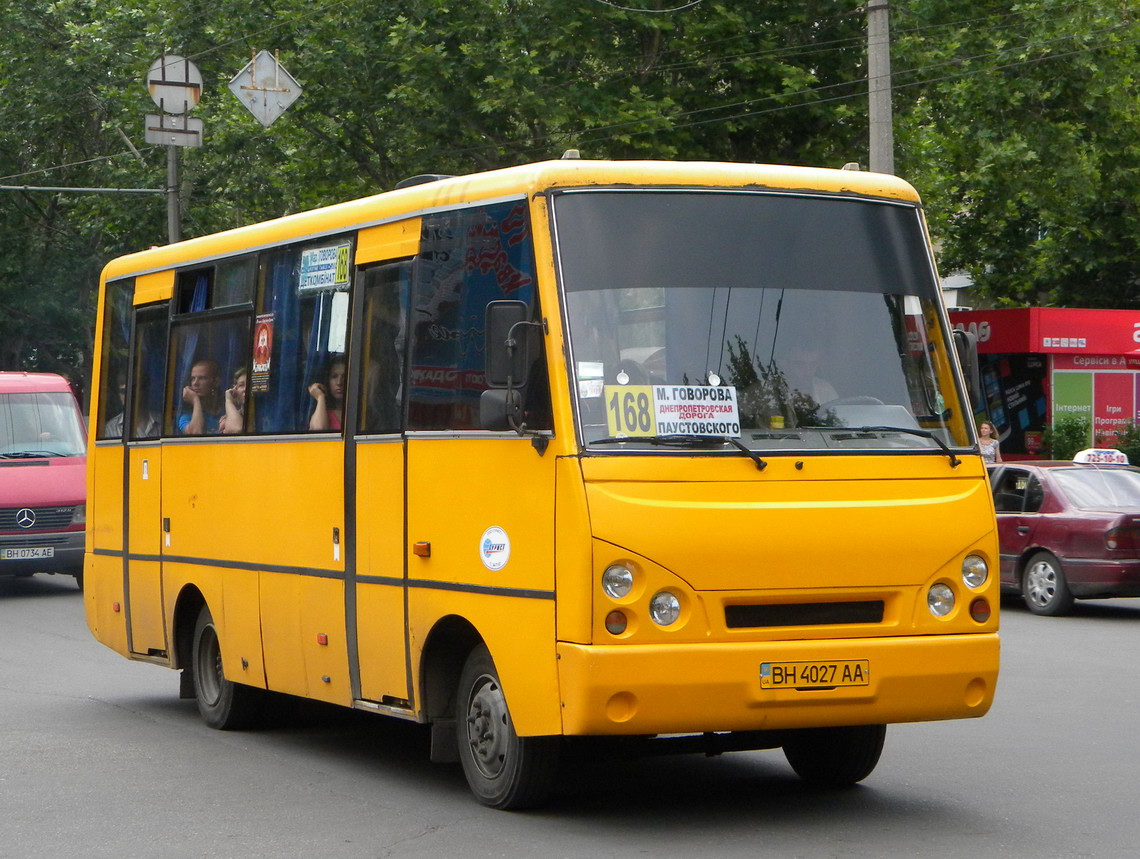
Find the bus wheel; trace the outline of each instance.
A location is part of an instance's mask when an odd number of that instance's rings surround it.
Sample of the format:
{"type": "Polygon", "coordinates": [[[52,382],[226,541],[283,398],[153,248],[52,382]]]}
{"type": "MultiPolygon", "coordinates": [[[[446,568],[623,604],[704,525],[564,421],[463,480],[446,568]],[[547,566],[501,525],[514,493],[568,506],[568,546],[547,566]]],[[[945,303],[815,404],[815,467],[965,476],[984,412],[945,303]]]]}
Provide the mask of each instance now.
{"type": "Polygon", "coordinates": [[[1056,616],[1067,613],[1073,605],[1073,598],[1069,590],[1061,564],[1054,555],[1048,552],[1039,552],[1031,557],[1025,569],[1022,580],[1022,596],[1029,610],[1037,615],[1056,616]]]}
{"type": "Polygon", "coordinates": [[[480,802],[489,807],[509,810],[534,807],[543,803],[553,787],[557,775],[560,741],[558,737],[517,737],[494,663],[485,645],[479,645],[469,656],[460,677],[458,690],[456,727],[459,757],[470,788],[480,802]]]}
{"type": "Polygon", "coordinates": [[[791,741],[784,744],[783,750],[789,763],[800,778],[812,785],[832,788],[850,786],[866,778],[874,769],[880,757],[884,742],[886,725],[872,725],[798,730],[791,741]]]}
{"type": "Polygon", "coordinates": [[[233,730],[251,726],[256,721],[262,697],[261,690],[227,680],[223,671],[221,651],[215,625],[208,607],[203,605],[195,626],[192,650],[192,665],[195,695],[200,714],[208,726],[222,730],[233,730]]]}

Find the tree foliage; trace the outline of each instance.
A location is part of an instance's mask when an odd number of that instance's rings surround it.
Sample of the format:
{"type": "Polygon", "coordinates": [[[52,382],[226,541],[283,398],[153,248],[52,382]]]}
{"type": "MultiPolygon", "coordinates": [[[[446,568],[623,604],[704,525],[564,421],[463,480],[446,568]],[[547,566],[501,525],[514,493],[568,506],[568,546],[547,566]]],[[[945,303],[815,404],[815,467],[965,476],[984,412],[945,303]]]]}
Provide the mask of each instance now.
{"type": "Polygon", "coordinates": [[[1140,256],[1140,149],[1136,135],[1140,98],[1136,77],[1140,60],[1140,25],[1127,2],[1034,0],[1017,3],[952,3],[945,0],[925,0],[910,4],[897,21],[896,66],[907,70],[897,77],[896,101],[906,104],[899,124],[901,172],[923,189],[931,215],[932,232],[941,240],[943,269],[969,271],[984,296],[998,304],[1140,308],[1136,261],[1140,256]]]}
{"type": "MultiPolygon", "coordinates": [[[[197,0],[138,0],[128,6],[103,0],[0,0],[0,184],[162,189],[166,175],[165,148],[143,144],[143,116],[156,112],[142,81],[151,62],[165,51],[191,58],[203,72],[205,147],[182,151],[183,235],[198,235],[387,189],[414,173],[462,173],[557,157],[569,147],[596,158],[712,159],[834,166],[867,159],[865,22],[862,7],[819,0],[755,3],[709,0],[676,12],[633,12],[616,7],[675,8],[671,0],[613,4],[590,0],[332,0],[218,4],[197,0]],[[272,50],[304,87],[303,97],[266,130],[226,91],[229,80],[262,48],[272,50]]],[[[1137,164],[1135,63],[1138,27],[1120,0],[1026,0],[1013,6],[991,0],[911,0],[893,5],[897,170],[922,190],[946,269],[967,269],[995,301],[1135,306],[1137,164]]],[[[101,266],[116,255],[166,241],[165,202],[159,194],[75,194],[0,190],[0,366],[57,370],[85,378],[92,350],[95,286],[101,266]]]]}

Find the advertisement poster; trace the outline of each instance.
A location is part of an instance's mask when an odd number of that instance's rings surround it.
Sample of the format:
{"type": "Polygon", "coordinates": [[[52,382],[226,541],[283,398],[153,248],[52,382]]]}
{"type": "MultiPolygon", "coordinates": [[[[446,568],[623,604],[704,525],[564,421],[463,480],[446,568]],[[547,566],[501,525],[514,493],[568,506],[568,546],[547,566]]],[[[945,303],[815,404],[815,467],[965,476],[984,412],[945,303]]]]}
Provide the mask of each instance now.
{"type": "Polygon", "coordinates": [[[1118,429],[1123,425],[1135,420],[1140,399],[1140,375],[1134,369],[1133,359],[1127,356],[1057,356],[1054,360],[1053,384],[1054,400],[1054,420],[1065,414],[1074,414],[1090,423],[1090,446],[1112,444],[1118,429]]]}
{"type": "Polygon", "coordinates": [[[1036,355],[981,355],[981,373],[985,407],[979,419],[989,419],[995,426],[1003,455],[1036,455],[1040,452],[1041,438],[1045,425],[1047,411],[1045,357],[1036,355]]]}
{"type": "Polygon", "coordinates": [[[272,355],[274,313],[258,314],[255,322],[253,359],[250,378],[250,391],[257,393],[269,391],[269,377],[272,355]]]}
{"type": "Polygon", "coordinates": [[[1094,374],[1093,431],[1098,443],[1110,445],[1115,442],[1117,431],[1125,424],[1131,421],[1135,410],[1134,402],[1135,374],[1131,372],[1100,372],[1094,374]]]}

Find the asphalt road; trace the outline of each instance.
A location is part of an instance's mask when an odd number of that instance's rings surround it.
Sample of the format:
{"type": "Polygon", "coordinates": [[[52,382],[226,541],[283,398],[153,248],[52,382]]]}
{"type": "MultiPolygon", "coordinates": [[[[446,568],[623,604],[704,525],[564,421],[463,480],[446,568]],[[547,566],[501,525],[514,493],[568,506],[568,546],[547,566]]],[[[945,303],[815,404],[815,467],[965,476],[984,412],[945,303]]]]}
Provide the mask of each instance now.
{"type": "Polygon", "coordinates": [[[552,806],[540,812],[506,813],[484,809],[470,798],[458,767],[429,764],[427,736],[418,726],[314,704],[301,706],[256,733],[215,732],[201,724],[193,701],[179,701],[174,671],[127,661],[95,642],[86,631],[80,594],[69,577],[39,577],[0,581],[0,856],[103,857],[413,857],[840,856],[1134,856],[1140,844],[1140,741],[1136,726],[1140,687],[1140,599],[1080,604],[1070,618],[1038,618],[1009,603],[1003,616],[1003,661],[996,705],[982,720],[891,726],[879,767],[863,785],[838,793],[814,792],[800,785],[778,751],[620,761],[575,759],[552,806]]]}

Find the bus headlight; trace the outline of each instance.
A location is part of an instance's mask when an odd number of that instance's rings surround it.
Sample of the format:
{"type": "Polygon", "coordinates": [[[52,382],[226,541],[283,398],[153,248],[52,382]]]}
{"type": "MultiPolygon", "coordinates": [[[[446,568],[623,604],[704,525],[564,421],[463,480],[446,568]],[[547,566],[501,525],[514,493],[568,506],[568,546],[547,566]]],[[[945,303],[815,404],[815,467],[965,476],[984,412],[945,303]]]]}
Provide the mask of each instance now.
{"type": "Polygon", "coordinates": [[[929,588],[928,595],[928,606],[931,613],[936,617],[945,617],[953,610],[955,602],[954,593],[950,587],[942,583],[936,583],[929,588]]]}
{"type": "Polygon", "coordinates": [[[627,566],[620,564],[615,564],[608,567],[603,574],[602,585],[604,592],[611,598],[616,600],[624,598],[631,592],[634,580],[633,572],[627,566]]]}
{"type": "Polygon", "coordinates": [[[969,555],[963,560],[961,572],[964,584],[972,590],[982,586],[988,578],[988,566],[984,559],[976,555],[969,555]]]}
{"type": "Polygon", "coordinates": [[[681,607],[680,602],[676,595],[668,591],[661,591],[654,595],[650,602],[649,609],[650,616],[655,623],[661,626],[668,626],[676,622],[680,615],[681,607]]]}

